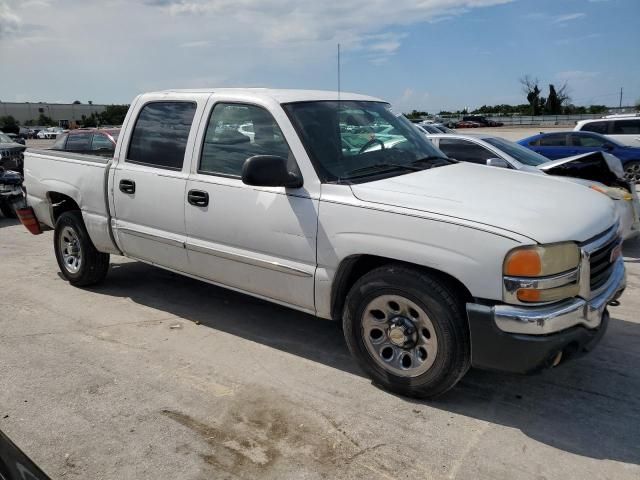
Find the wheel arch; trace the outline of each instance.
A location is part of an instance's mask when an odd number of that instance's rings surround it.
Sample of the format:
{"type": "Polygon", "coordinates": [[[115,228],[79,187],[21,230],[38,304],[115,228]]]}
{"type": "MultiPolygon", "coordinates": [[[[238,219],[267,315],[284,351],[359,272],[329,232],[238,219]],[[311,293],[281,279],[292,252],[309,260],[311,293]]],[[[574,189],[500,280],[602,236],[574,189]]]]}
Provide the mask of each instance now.
{"type": "Polygon", "coordinates": [[[390,264],[397,264],[431,274],[457,293],[463,307],[465,303],[474,299],[469,290],[457,277],[446,272],[419,264],[382,256],[367,254],[355,254],[344,258],[340,264],[333,279],[331,291],[331,319],[341,321],[346,298],[348,293],[357,280],[367,273],[379,267],[390,264]]]}
{"type": "Polygon", "coordinates": [[[50,209],[50,217],[54,227],[60,215],[68,211],[82,211],[77,201],[69,195],[55,191],[48,191],[46,194],[50,209]]]}

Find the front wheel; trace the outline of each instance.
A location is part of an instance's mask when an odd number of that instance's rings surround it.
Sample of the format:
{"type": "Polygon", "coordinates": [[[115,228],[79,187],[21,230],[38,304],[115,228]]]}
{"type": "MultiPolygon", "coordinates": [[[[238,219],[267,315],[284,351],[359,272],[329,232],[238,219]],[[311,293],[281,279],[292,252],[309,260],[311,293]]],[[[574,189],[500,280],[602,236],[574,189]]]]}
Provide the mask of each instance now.
{"type": "Polygon", "coordinates": [[[640,183],[640,162],[633,161],[626,164],[625,167],[625,179],[631,183],[635,184],[640,183]]]}
{"type": "Polygon", "coordinates": [[[359,279],[348,294],[343,320],[345,338],[351,352],[361,367],[375,383],[402,395],[425,398],[441,395],[453,387],[469,369],[471,361],[469,333],[463,306],[453,290],[438,278],[427,273],[400,265],[388,265],[371,271],[359,279]]]}
{"type": "Polygon", "coordinates": [[[97,251],[87,232],[80,211],[70,211],[62,214],[56,222],[54,236],[54,248],[58,264],[64,277],[74,286],[87,286],[99,283],[104,279],[108,271],[110,255],[97,251]]]}

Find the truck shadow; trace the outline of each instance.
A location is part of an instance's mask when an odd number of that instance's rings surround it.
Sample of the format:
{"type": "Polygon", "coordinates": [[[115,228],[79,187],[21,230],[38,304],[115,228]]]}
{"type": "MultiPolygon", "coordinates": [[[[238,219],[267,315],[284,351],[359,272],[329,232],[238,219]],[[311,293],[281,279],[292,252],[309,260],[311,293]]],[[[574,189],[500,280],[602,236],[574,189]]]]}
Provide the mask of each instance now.
{"type": "Polygon", "coordinates": [[[6,227],[18,225],[20,223],[17,219],[9,218],[5,217],[0,214],[0,229],[6,227]]]}
{"type": "MultiPolygon", "coordinates": [[[[398,397],[398,408],[414,409],[420,406],[438,409],[517,429],[529,437],[550,446],[582,456],[640,464],[640,363],[640,324],[612,318],[608,332],[600,345],[590,355],[535,376],[525,377],[471,370],[455,389],[434,401],[419,401],[398,397]]],[[[94,290],[98,294],[130,298],[136,303],[174,314],[188,320],[357,375],[363,375],[353,361],[344,342],[339,325],[241,294],[194,280],[137,262],[114,264],[106,283],[94,290]]]]}

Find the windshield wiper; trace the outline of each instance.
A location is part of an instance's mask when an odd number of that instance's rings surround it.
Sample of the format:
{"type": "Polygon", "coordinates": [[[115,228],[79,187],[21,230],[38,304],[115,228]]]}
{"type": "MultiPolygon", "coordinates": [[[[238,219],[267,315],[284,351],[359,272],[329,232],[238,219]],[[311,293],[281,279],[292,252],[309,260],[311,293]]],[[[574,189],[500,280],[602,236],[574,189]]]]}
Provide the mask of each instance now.
{"type": "Polygon", "coordinates": [[[411,164],[382,163],[381,163],[376,163],[374,164],[357,168],[348,172],[347,173],[346,178],[356,175],[360,173],[365,173],[370,171],[374,172],[378,170],[394,170],[398,169],[414,171],[420,171],[424,169],[423,167],[419,167],[411,164]]]}
{"type": "Polygon", "coordinates": [[[438,162],[438,161],[442,162],[443,161],[449,163],[458,163],[458,160],[453,159],[451,158],[439,156],[428,156],[411,162],[411,165],[414,165],[422,163],[429,163],[434,164],[438,162]]]}

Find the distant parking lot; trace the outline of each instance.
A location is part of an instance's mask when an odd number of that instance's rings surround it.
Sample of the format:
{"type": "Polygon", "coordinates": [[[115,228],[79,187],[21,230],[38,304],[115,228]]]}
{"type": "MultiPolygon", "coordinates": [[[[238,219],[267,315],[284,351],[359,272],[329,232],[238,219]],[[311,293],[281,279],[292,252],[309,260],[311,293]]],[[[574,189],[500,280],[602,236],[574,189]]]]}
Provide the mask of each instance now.
{"type": "Polygon", "coordinates": [[[338,325],[126,259],[113,259],[110,275],[102,286],[85,290],[71,287],[60,276],[52,250],[52,232],[34,237],[14,221],[0,218],[0,260],[3,290],[0,300],[0,363],[3,377],[0,392],[0,427],[54,478],[129,479],[181,478],[276,479],[302,478],[397,479],[413,478],[480,479],[639,479],[640,470],[639,430],[640,342],[640,241],[624,246],[630,284],[620,306],[611,309],[612,321],[603,341],[592,354],[532,378],[473,371],[452,391],[436,401],[422,402],[394,396],[373,386],[353,364],[338,325]]]}

